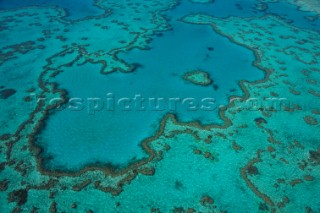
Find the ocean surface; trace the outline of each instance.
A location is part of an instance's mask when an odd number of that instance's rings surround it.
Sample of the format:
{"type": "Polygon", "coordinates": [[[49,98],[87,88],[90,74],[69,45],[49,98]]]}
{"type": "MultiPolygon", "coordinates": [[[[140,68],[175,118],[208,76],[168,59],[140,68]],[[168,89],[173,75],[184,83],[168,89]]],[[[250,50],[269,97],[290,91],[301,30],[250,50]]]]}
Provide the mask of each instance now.
{"type": "Polygon", "coordinates": [[[2,110],[0,118],[0,212],[129,212],[202,212],[206,213],[231,212],[320,212],[320,1],[315,0],[113,0],[0,0],[0,106],[2,110]]]}

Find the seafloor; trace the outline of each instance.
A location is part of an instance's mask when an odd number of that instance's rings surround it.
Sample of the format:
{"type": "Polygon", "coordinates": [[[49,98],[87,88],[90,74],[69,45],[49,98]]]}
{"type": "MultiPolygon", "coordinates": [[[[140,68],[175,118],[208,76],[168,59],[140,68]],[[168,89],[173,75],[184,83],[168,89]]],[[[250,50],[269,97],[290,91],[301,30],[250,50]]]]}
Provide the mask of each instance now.
{"type": "Polygon", "coordinates": [[[0,107],[0,212],[104,212],[134,213],[139,212],[201,212],[205,213],[228,212],[244,213],[249,212],[320,212],[320,1],[316,0],[84,0],[28,0],[0,0],[0,107]],[[71,97],[82,99],[100,97],[112,101],[117,97],[137,97],[137,94],[149,98],[193,98],[200,100],[210,97],[215,99],[215,110],[193,110],[183,107],[154,110],[137,106],[132,110],[125,107],[121,110],[107,109],[96,98],[80,110],[70,110],[79,107],[79,102],[70,104],[71,97]]]}

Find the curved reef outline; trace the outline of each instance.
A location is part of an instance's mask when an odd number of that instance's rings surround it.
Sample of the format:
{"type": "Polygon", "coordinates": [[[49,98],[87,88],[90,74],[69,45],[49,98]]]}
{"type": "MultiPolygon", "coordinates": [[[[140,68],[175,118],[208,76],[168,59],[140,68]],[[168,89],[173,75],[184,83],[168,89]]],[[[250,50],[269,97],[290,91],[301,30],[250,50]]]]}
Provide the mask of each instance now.
{"type": "MultiPolygon", "coordinates": [[[[142,146],[150,156],[148,158],[134,163],[123,169],[118,170],[110,166],[102,167],[89,166],[75,173],[55,171],[46,171],[42,166],[42,160],[39,155],[41,151],[34,143],[34,138],[43,125],[45,120],[53,106],[46,106],[42,104],[39,104],[35,112],[31,114],[30,119],[22,125],[13,137],[12,141],[8,142],[8,138],[4,138],[8,147],[7,158],[8,162],[10,159],[10,151],[15,142],[24,136],[25,131],[30,127],[33,127],[33,133],[28,135],[30,146],[33,150],[36,156],[38,169],[42,174],[47,175],[53,178],[63,176],[76,177],[80,176],[89,171],[101,171],[113,177],[120,176],[126,173],[127,177],[118,182],[117,188],[105,187],[98,181],[94,182],[95,187],[99,190],[112,193],[112,195],[118,195],[122,190],[122,186],[135,178],[138,174],[153,175],[154,170],[146,170],[140,169],[146,164],[157,158],[161,159],[160,153],[156,152],[150,145],[153,141],[157,139],[163,134],[166,124],[169,119],[179,126],[193,127],[199,129],[209,130],[214,129],[225,129],[233,125],[231,120],[227,115],[226,110],[236,105],[234,102],[230,101],[230,104],[226,107],[220,109],[219,113],[224,123],[220,125],[215,124],[204,126],[197,122],[193,122],[183,123],[178,121],[175,115],[169,114],[164,117],[161,122],[160,128],[156,135],[147,139],[142,142],[142,146]]],[[[46,80],[48,76],[52,77],[58,74],[63,66],[72,66],[72,64],[77,63],[80,58],[86,55],[86,52],[84,48],[75,46],[56,54],[47,60],[48,64],[45,71],[41,75],[39,79],[39,86],[42,88],[44,97],[48,93],[55,94],[59,94],[60,97],[65,97],[68,95],[65,91],[58,89],[58,85],[54,83],[50,83],[46,80]],[[69,54],[68,51],[73,52],[77,52],[75,59],[71,62],[65,63],[56,67],[49,67],[54,64],[50,60],[62,54],[69,54]]],[[[239,84],[244,94],[241,96],[234,96],[229,98],[229,101],[235,98],[239,98],[243,100],[250,98],[249,91],[247,85],[255,85],[267,82],[273,70],[265,68],[261,64],[261,58],[258,49],[238,42],[230,36],[222,32],[212,23],[199,23],[202,24],[210,24],[216,32],[226,37],[236,44],[243,46],[253,51],[255,55],[255,61],[252,63],[266,73],[264,79],[258,80],[253,82],[249,82],[244,80],[239,82],[239,84]]],[[[247,180],[244,170],[253,164],[259,162],[259,158],[255,158],[254,160],[244,167],[240,172],[249,187],[254,191],[257,189],[250,180],[247,180]]],[[[256,195],[265,201],[269,206],[273,207],[274,205],[273,201],[261,192],[257,190],[256,195]]],[[[92,182],[82,182],[74,186],[74,190],[80,190],[92,182]]],[[[52,185],[48,183],[48,188],[52,187],[52,185]]],[[[88,60],[84,62],[95,63],[88,60]]]]}
{"type": "Polygon", "coordinates": [[[194,71],[186,72],[183,77],[184,80],[192,83],[196,85],[204,86],[208,86],[212,84],[213,82],[213,81],[210,77],[209,73],[206,72],[201,70],[196,70],[194,71]]]}
{"type": "MultiPolygon", "coordinates": [[[[233,96],[229,97],[229,105],[219,109],[219,115],[223,123],[222,125],[218,124],[202,125],[199,121],[187,122],[179,122],[174,114],[168,114],[162,119],[159,130],[155,135],[144,140],[141,143],[142,148],[149,154],[149,158],[140,160],[130,165],[123,169],[118,170],[114,167],[109,165],[104,167],[102,166],[87,166],[76,172],[48,171],[43,166],[43,159],[40,157],[41,149],[35,145],[35,136],[43,127],[45,121],[50,114],[50,110],[56,106],[45,106],[39,103],[35,111],[31,114],[30,119],[22,124],[19,128],[17,132],[13,135],[14,139],[9,142],[5,142],[8,148],[7,153],[7,160],[10,160],[10,152],[15,142],[19,140],[24,129],[27,125],[34,122],[33,119],[37,113],[42,113],[43,117],[39,120],[32,133],[28,136],[30,144],[36,156],[38,164],[38,169],[42,174],[59,177],[60,176],[79,176],[86,172],[100,170],[113,177],[122,175],[130,171],[138,169],[139,167],[148,163],[154,159],[157,154],[148,144],[159,138],[162,134],[166,123],[168,119],[172,119],[172,121],[178,125],[182,126],[195,127],[195,128],[209,130],[214,128],[221,129],[226,129],[232,125],[232,121],[226,116],[225,111],[229,108],[233,107],[235,104],[232,100],[239,98],[242,100],[246,100],[250,98],[250,96],[245,84],[249,83],[253,85],[268,81],[268,78],[272,70],[264,68],[260,65],[261,59],[257,51],[248,46],[237,42],[230,37],[214,28],[219,34],[229,38],[233,42],[254,51],[255,59],[253,65],[264,71],[266,75],[263,79],[250,82],[242,79],[239,83],[240,88],[242,89],[244,94],[241,96],[233,96]]],[[[60,66],[54,69],[50,68],[53,63],[50,61],[55,57],[67,53],[70,49],[65,50],[47,59],[48,64],[47,64],[46,69],[40,76],[38,82],[40,87],[44,91],[41,96],[46,92],[52,90],[51,93],[54,94],[60,93],[63,101],[55,104],[63,104],[66,99],[67,95],[66,91],[58,89],[58,84],[54,83],[48,84],[45,79],[46,75],[54,76],[61,72],[60,68],[64,66],[71,66],[82,56],[86,54],[85,49],[80,47],[78,50],[79,51],[79,55],[76,60],[60,66]]],[[[107,65],[102,62],[95,62],[88,59],[86,61],[90,63],[102,63],[103,67],[107,65]]],[[[135,47],[131,45],[130,49],[135,47]]]]}
{"type": "MultiPolygon", "coordinates": [[[[225,111],[229,108],[233,107],[236,104],[232,100],[239,98],[244,101],[250,98],[249,92],[245,86],[246,83],[249,83],[253,85],[261,83],[268,81],[268,78],[272,70],[266,69],[260,65],[261,59],[257,51],[253,49],[255,56],[255,60],[252,64],[262,70],[265,71],[266,75],[263,79],[250,82],[242,79],[239,83],[240,88],[243,90],[244,95],[240,96],[233,96],[229,97],[229,105],[225,107],[219,109],[219,115],[223,123],[222,125],[218,124],[202,125],[199,121],[187,122],[179,122],[174,114],[167,114],[162,120],[159,129],[155,135],[144,140],[141,143],[142,148],[147,152],[149,156],[147,159],[139,160],[123,169],[118,170],[111,165],[105,166],[87,166],[76,172],[49,171],[44,168],[42,163],[43,159],[39,155],[41,151],[34,143],[34,138],[41,128],[42,124],[39,124],[35,129],[33,133],[30,137],[31,144],[36,154],[39,167],[38,168],[43,174],[57,176],[78,176],[84,173],[89,171],[100,170],[111,176],[117,176],[122,175],[128,172],[138,168],[143,165],[147,164],[155,158],[157,154],[154,150],[150,148],[149,143],[159,138],[162,134],[164,130],[167,120],[170,119],[176,124],[181,126],[196,127],[194,128],[209,130],[214,128],[221,129],[226,129],[232,125],[232,121],[226,116],[225,111]]],[[[62,90],[57,89],[57,84],[54,84],[52,93],[62,93],[66,99],[66,92],[62,90]]],[[[48,89],[40,78],[39,83],[44,91],[48,91],[48,89]]],[[[44,115],[48,115],[50,110],[55,106],[48,106],[44,111],[44,115]]],[[[247,48],[251,49],[251,47],[238,43],[230,37],[229,38],[231,41],[247,48]]],[[[54,74],[49,75],[54,75],[58,74],[59,70],[63,65],[55,69],[54,74]]],[[[54,57],[65,52],[59,53],[48,60],[48,68],[52,63],[49,61],[54,57]]],[[[75,61],[66,65],[67,66],[71,66],[75,61]]],[[[81,55],[84,49],[80,49],[81,55]]],[[[228,37],[228,36],[219,32],[222,35],[228,37]]],[[[89,59],[88,62],[93,63],[89,59]]],[[[42,122],[43,121],[47,118],[43,118],[42,122]]]]}
{"type": "MultiPolygon", "coordinates": [[[[24,131],[32,126],[33,132],[27,135],[31,147],[37,157],[38,166],[38,170],[47,175],[60,176],[78,176],[86,171],[101,170],[112,176],[118,176],[124,174],[128,171],[140,166],[150,161],[154,158],[155,154],[152,149],[147,146],[142,145],[147,152],[151,153],[149,158],[140,162],[135,163],[127,168],[123,170],[115,172],[115,168],[111,166],[107,166],[102,169],[98,166],[89,166],[76,173],[72,173],[52,171],[46,171],[42,165],[43,159],[39,156],[42,149],[35,145],[35,140],[36,134],[40,132],[43,127],[45,121],[49,115],[51,110],[58,104],[64,104],[67,97],[67,92],[58,88],[58,83],[49,83],[47,79],[54,77],[61,72],[60,68],[67,66],[71,66],[77,62],[80,58],[84,58],[82,64],[87,63],[97,64],[98,63],[102,64],[101,73],[105,74],[117,71],[126,72],[130,72],[137,68],[138,65],[128,65],[127,70],[116,67],[106,73],[104,71],[108,65],[105,60],[99,60],[97,61],[90,57],[84,47],[74,45],[46,59],[47,63],[38,80],[38,84],[42,91],[39,97],[46,97],[46,95],[55,94],[59,94],[59,96],[62,100],[54,105],[46,105],[38,101],[35,111],[30,114],[29,119],[21,124],[13,135],[7,135],[0,138],[0,139],[4,141],[7,147],[6,156],[7,161],[11,161],[11,151],[15,143],[23,137],[24,131]],[[53,58],[76,52],[77,52],[77,56],[73,61],[54,67],[53,58]],[[40,119],[36,117],[40,115],[40,119]]],[[[124,51],[129,51],[135,48],[143,49],[147,50],[149,48],[146,45],[150,42],[152,36],[161,31],[166,31],[171,29],[166,18],[162,13],[176,6],[179,2],[178,0],[174,0],[164,9],[156,10],[153,15],[152,22],[157,25],[151,30],[143,29],[144,33],[137,33],[133,41],[124,47],[113,49],[108,52],[114,61],[124,64],[127,62],[118,58],[117,54],[124,51]],[[136,42],[142,37],[146,42],[145,46],[137,46],[136,42]]],[[[67,21],[63,19],[68,13],[63,9],[55,7],[47,7],[52,9],[57,10],[59,15],[55,19],[61,22],[70,24],[94,18],[97,19],[111,15],[110,10],[105,9],[105,13],[103,16],[95,17],[86,17],[88,18],[72,21],[67,21]]],[[[38,7],[25,7],[21,8],[8,10],[5,11],[18,11],[21,9],[36,8],[38,7]]],[[[154,140],[161,135],[161,131],[159,131],[156,136],[147,139],[147,141],[154,140]]],[[[149,174],[144,170],[138,170],[142,173],[149,174]]],[[[161,126],[164,126],[164,119],[161,126]]]]}

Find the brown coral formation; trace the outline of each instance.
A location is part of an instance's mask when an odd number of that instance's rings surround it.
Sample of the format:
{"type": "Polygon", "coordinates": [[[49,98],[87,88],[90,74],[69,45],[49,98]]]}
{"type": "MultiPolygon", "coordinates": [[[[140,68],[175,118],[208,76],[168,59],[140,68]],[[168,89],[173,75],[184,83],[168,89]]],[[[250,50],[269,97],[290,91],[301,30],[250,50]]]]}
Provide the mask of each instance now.
{"type": "Polygon", "coordinates": [[[28,199],[28,193],[27,189],[19,189],[21,190],[16,190],[9,193],[8,196],[8,202],[16,202],[18,206],[20,206],[26,203],[28,199]]]}
{"type": "Polygon", "coordinates": [[[200,204],[203,206],[210,205],[214,204],[214,202],[213,198],[207,195],[205,196],[203,196],[200,201],[200,204]]]}
{"type": "Polygon", "coordinates": [[[0,93],[0,99],[7,99],[12,96],[16,93],[16,90],[12,89],[3,89],[5,90],[1,90],[0,93]]]}
{"type": "Polygon", "coordinates": [[[318,120],[315,118],[311,116],[305,116],[304,119],[305,122],[310,125],[318,125],[318,120]]]}
{"type": "Polygon", "coordinates": [[[206,72],[201,70],[197,70],[195,71],[187,72],[183,77],[183,79],[197,85],[206,86],[208,86],[212,84],[213,82],[211,78],[210,77],[209,73],[206,72]]]}

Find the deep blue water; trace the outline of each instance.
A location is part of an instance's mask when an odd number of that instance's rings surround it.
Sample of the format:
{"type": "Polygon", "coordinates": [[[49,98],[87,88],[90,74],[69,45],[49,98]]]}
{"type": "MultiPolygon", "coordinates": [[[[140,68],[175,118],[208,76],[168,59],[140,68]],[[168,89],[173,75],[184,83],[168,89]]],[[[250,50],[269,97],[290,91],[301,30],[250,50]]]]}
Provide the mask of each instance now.
{"type": "Polygon", "coordinates": [[[289,4],[285,2],[275,2],[277,3],[272,3],[268,4],[269,7],[266,13],[272,13],[286,19],[287,20],[292,24],[300,28],[305,28],[313,30],[320,31],[320,22],[319,18],[314,21],[307,20],[307,16],[316,16],[316,14],[312,12],[308,12],[298,11],[296,6],[289,4]]]}
{"type": "Polygon", "coordinates": [[[85,1],[79,0],[81,1],[67,0],[14,0],[0,0],[0,9],[16,9],[21,7],[36,6],[55,6],[60,7],[66,10],[68,14],[66,18],[69,19],[75,20],[76,19],[81,19],[90,16],[96,16],[100,15],[104,13],[104,11],[93,4],[93,0],[89,1],[85,1]]]}

